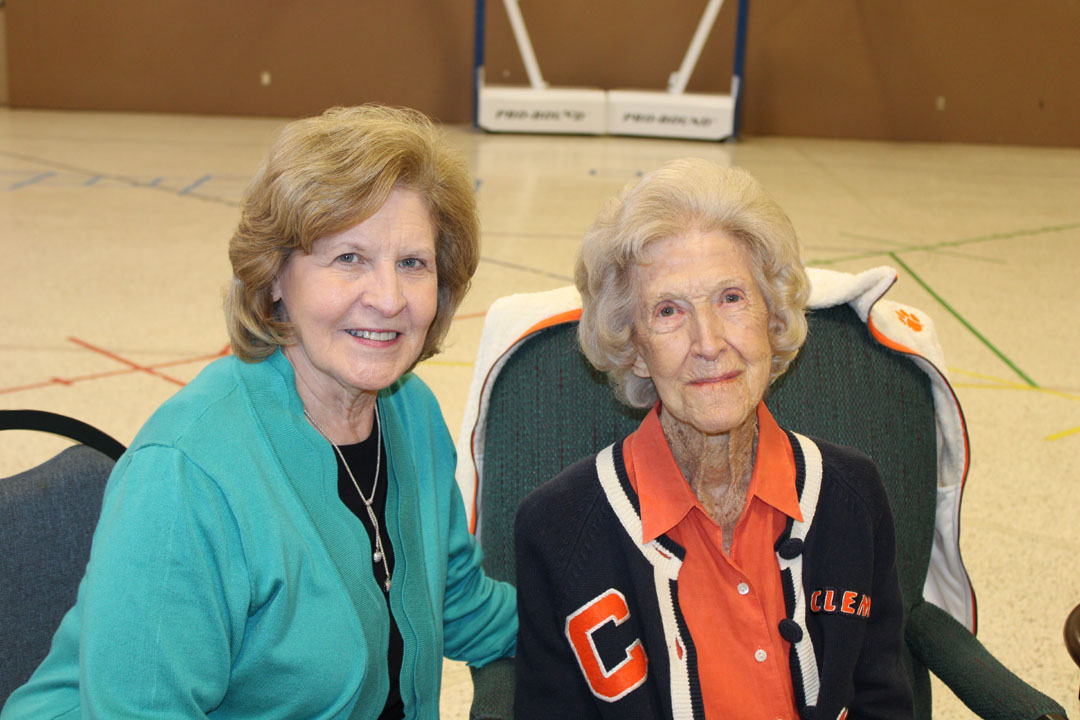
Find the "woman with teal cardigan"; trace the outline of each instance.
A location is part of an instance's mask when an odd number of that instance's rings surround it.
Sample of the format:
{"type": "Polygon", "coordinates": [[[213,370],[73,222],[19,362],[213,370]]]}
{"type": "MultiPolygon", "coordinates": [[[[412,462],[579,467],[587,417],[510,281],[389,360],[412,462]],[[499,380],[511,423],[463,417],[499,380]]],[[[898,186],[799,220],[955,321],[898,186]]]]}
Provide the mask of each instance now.
{"type": "Polygon", "coordinates": [[[480,665],[513,654],[517,627],[514,590],[485,576],[454,477],[454,450],[435,398],[411,368],[436,353],[479,260],[475,199],[463,160],[450,151],[428,119],[412,111],[365,106],[335,110],[287,125],[248,190],[230,252],[234,275],[225,306],[234,356],[217,361],[159,409],[139,433],[111,476],[85,577],[42,665],[6,703],[1,718],[438,718],[442,656],[480,665]]]}

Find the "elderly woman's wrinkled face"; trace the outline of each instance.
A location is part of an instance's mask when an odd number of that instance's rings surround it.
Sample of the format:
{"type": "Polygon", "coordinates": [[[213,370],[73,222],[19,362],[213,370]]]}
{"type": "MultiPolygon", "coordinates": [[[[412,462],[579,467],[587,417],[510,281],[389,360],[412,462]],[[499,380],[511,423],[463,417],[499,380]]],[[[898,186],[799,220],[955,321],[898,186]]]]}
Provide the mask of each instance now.
{"type": "Polygon", "coordinates": [[[377,391],[397,381],[419,356],[437,308],[436,232],[427,207],[417,192],[401,188],[393,190],[381,208],[368,219],[344,232],[317,240],[310,254],[296,253],[288,260],[272,286],[272,299],[282,302],[288,320],[292,323],[297,342],[284,349],[300,381],[326,400],[340,395],[377,391]]]}
{"type": "Polygon", "coordinates": [[[700,432],[711,435],[728,432],[751,419],[769,384],[772,351],[768,334],[769,313],[766,300],[752,274],[752,258],[744,245],[722,232],[696,233],[654,242],[647,247],[641,262],[634,270],[638,301],[633,339],[638,356],[632,370],[638,376],[651,378],[662,402],[662,412],[700,432]]]}

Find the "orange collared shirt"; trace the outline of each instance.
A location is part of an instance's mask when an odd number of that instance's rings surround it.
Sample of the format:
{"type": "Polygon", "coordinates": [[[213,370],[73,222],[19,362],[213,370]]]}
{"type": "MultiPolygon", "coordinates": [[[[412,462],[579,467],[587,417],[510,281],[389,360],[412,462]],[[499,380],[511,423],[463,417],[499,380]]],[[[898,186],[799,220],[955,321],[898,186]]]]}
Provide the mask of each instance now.
{"type": "Polygon", "coordinates": [[[801,520],[795,483],[795,463],[790,441],[762,402],[756,410],[759,428],[757,452],[744,511],[735,528],[730,557],[722,551],[722,530],[709,516],[682,475],[664,436],[657,405],[624,444],[624,459],[630,482],[639,495],[645,543],[664,533],[687,551],[678,579],[678,602],[697,652],[698,670],[706,717],[798,718],[789,666],[789,643],[779,635],[778,624],[786,617],[780,573],[774,546],[789,517],[801,520]]]}

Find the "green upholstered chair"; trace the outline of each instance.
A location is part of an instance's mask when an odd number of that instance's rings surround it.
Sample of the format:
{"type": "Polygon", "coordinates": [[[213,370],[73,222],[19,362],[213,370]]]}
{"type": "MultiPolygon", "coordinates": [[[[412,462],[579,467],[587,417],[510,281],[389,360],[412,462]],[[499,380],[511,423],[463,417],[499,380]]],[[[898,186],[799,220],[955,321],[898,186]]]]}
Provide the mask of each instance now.
{"type": "Polygon", "coordinates": [[[45,431],[73,439],[78,443],[37,466],[13,476],[0,479],[0,659],[0,708],[14,689],[26,682],[47,654],[53,636],[63,616],[72,606],[89,557],[92,535],[99,517],[104,487],[113,466],[125,448],[120,442],[83,422],[57,414],[30,410],[0,410],[0,430],[12,429],[45,431]]]}
{"type": "MultiPolygon", "coordinates": [[[[904,658],[914,692],[917,719],[931,716],[930,670],[940,677],[976,715],[984,718],[1026,720],[1064,714],[1064,709],[1002,666],[960,622],[922,597],[934,535],[937,476],[935,416],[929,377],[906,357],[875,342],[855,311],[846,304],[811,312],[807,343],[788,372],[774,383],[765,401],[782,427],[860,449],[874,459],[881,471],[895,515],[899,572],[904,596],[907,647],[904,658]]],[[[522,341],[497,375],[489,394],[477,527],[488,574],[513,583],[515,576],[512,525],[516,508],[524,496],[576,460],[592,454],[634,430],[643,415],[617,403],[603,376],[593,370],[576,345],[576,322],[567,322],[537,331],[522,341]]],[[[513,661],[501,661],[473,671],[475,692],[471,718],[508,718],[512,716],[513,661]]]]}

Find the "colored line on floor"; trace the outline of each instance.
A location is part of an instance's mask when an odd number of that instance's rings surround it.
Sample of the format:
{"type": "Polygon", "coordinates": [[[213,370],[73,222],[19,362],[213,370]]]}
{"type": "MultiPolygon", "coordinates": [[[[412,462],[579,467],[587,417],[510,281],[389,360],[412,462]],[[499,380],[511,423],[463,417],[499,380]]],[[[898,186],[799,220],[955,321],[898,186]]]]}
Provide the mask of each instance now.
{"type": "Polygon", "coordinates": [[[159,185],[152,185],[146,182],[126,176],[103,173],[64,163],[57,162],[23,154],[0,150],[0,156],[10,157],[19,160],[33,163],[93,178],[110,180],[138,188],[146,188],[169,193],[177,196],[186,197],[213,202],[232,207],[239,207],[239,201],[219,197],[190,192],[185,195],[171,188],[159,185]]]}
{"type": "Polygon", "coordinates": [[[8,187],[9,191],[12,191],[38,183],[57,174],[53,171],[47,171],[27,179],[15,183],[8,187]]]}
{"type": "Polygon", "coordinates": [[[950,384],[955,389],[997,390],[1003,390],[1016,391],[1018,390],[1029,391],[1034,389],[1024,385],[1002,384],[979,383],[969,382],[956,382],[950,384]]]}
{"type": "Polygon", "coordinates": [[[880,257],[887,254],[887,251],[881,250],[830,258],[808,260],[807,265],[813,267],[822,267],[846,262],[880,257]]]}
{"type": "Polygon", "coordinates": [[[1039,386],[1034,387],[1007,379],[957,368],[949,367],[949,372],[987,381],[994,384],[958,383],[953,383],[953,387],[965,387],[989,389],[1003,389],[1032,391],[1065,399],[1080,402],[1080,394],[1069,392],[1051,387],[1039,386]]]}
{"type": "Polygon", "coordinates": [[[1047,436],[1044,440],[1053,441],[1076,434],[1080,434],[1080,426],[1076,427],[1047,436]]]}
{"type": "MultiPolygon", "coordinates": [[[[969,376],[987,381],[994,384],[953,382],[951,387],[958,388],[980,390],[1007,390],[1012,391],[1035,392],[1059,397],[1080,402],[1080,395],[1043,387],[1032,387],[1004,379],[955,368],[949,368],[950,372],[969,376]]],[[[1080,433],[1080,426],[1055,433],[1045,437],[1044,441],[1055,441],[1080,433]]]]}
{"type": "Polygon", "coordinates": [[[128,366],[134,370],[144,372],[161,378],[165,380],[181,386],[185,385],[185,382],[159,372],[147,366],[140,365],[109,351],[75,337],[69,337],[68,340],[80,346],[128,366]]]}
{"type": "MultiPolygon", "coordinates": [[[[5,394],[36,389],[40,389],[56,385],[69,386],[82,382],[107,378],[143,371],[129,366],[125,368],[66,378],[54,377],[44,381],[15,386],[0,388],[0,394],[5,394]]],[[[216,353],[180,359],[146,366],[152,370],[169,367],[213,360],[228,354],[231,348],[227,343],[224,348],[216,353]]]]}
{"type": "Polygon", "coordinates": [[[84,381],[102,379],[118,375],[128,374],[136,371],[129,369],[120,369],[70,378],[62,378],[54,377],[44,381],[15,386],[0,388],[0,394],[6,394],[45,388],[56,385],[68,386],[84,381]]]}
{"type": "MultiPolygon", "coordinates": [[[[913,249],[913,245],[909,243],[893,240],[843,231],[839,231],[838,235],[881,245],[890,246],[892,251],[905,250],[913,249]]],[[[1007,261],[999,258],[994,258],[962,252],[939,249],[940,254],[964,259],[997,264],[1007,264],[1007,261]]],[[[923,249],[916,246],[914,249],[923,249]]]]}
{"type": "Polygon", "coordinates": [[[195,362],[212,360],[227,356],[231,351],[231,345],[227,342],[223,348],[215,353],[181,359],[150,365],[150,368],[155,369],[180,365],[189,364],[195,362]]]}
{"type": "Polygon", "coordinates": [[[1080,222],[1073,222],[1060,225],[1039,227],[1008,232],[987,234],[953,241],[945,241],[928,245],[914,247],[910,249],[933,249],[950,247],[1001,239],[1012,239],[1080,228],[1080,222]]]}
{"type": "Polygon", "coordinates": [[[179,191],[178,195],[187,195],[204,183],[210,180],[213,177],[210,175],[206,175],[199,178],[186,187],[179,191]]]}
{"type": "Polygon", "coordinates": [[[1002,233],[995,233],[950,241],[907,246],[903,246],[890,251],[871,251],[833,258],[814,260],[808,264],[814,266],[831,265],[849,261],[878,257],[898,251],[908,252],[915,251],[929,251],[995,240],[1012,239],[1065,231],[1080,228],[1080,222],[1026,229],[1002,233]]]}
{"type": "Polygon", "coordinates": [[[1033,387],[1039,386],[1021,370],[1006,356],[998,349],[938,294],[909,266],[893,251],[887,254],[917,281],[928,293],[989,349],[1003,361],[1029,385],[1033,387]]]}

